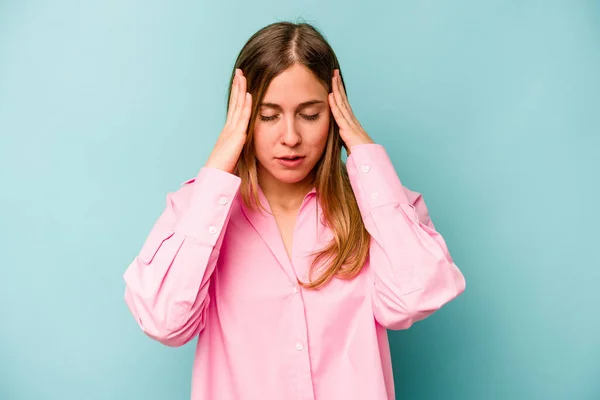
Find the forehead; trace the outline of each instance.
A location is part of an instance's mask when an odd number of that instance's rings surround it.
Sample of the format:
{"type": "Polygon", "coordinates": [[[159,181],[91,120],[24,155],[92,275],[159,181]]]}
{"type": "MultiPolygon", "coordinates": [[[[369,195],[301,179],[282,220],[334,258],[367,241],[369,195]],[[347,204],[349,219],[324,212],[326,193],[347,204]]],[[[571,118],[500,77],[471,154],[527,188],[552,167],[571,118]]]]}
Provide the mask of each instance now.
{"type": "Polygon", "coordinates": [[[284,107],[287,105],[292,106],[305,101],[315,99],[319,99],[326,100],[328,92],[324,84],[305,66],[297,64],[285,70],[274,78],[269,85],[265,94],[263,101],[266,102],[279,104],[284,107]]]}

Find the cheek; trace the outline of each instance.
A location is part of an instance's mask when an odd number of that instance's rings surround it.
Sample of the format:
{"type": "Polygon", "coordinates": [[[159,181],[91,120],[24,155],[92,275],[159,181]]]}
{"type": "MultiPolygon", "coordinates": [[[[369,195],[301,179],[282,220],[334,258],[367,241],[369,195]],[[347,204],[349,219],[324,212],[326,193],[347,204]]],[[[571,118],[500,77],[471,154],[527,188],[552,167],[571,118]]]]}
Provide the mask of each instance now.
{"type": "Polygon", "coordinates": [[[320,122],[316,130],[317,136],[317,141],[320,147],[324,147],[327,141],[328,135],[329,135],[330,121],[329,117],[324,117],[320,122]]]}
{"type": "Polygon", "coordinates": [[[255,128],[253,140],[255,154],[258,156],[264,155],[263,154],[273,148],[272,138],[272,134],[269,130],[268,127],[262,126],[259,128],[255,128]]]}

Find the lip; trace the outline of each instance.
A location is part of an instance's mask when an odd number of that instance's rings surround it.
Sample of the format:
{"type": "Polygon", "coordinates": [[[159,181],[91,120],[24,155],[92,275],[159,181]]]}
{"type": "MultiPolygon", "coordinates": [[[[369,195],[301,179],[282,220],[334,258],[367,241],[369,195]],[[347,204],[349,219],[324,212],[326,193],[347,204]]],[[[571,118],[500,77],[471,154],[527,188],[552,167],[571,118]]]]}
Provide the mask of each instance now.
{"type": "Polygon", "coordinates": [[[284,158],[277,158],[277,161],[283,166],[293,168],[300,166],[303,162],[305,158],[304,156],[296,156],[299,157],[293,160],[289,160],[284,158]]]}

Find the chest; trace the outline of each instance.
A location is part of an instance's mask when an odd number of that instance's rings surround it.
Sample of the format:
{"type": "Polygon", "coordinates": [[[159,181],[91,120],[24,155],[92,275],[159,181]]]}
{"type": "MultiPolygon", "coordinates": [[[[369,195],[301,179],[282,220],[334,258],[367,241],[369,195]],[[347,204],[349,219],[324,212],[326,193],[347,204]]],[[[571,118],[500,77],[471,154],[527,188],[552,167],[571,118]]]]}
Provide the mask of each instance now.
{"type": "Polygon", "coordinates": [[[292,253],[294,234],[294,230],[297,218],[295,214],[294,215],[282,214],[277,214],[274,218],[283,242],[288,258],[292,259],[292,253]]]}
{"type": "MultiPolygon", "coordinates": [[[[295,215],[288,215],[280,213],[266,214],[242,212],[243,208],[233,210],[219,254],[219,258],[215,273],[214,287],[220,303],[229,302],[234,305],[249,303],[266,307],[273,306],[283,299],[288,299],[298,293],[298,279],[304,282],[309,282],[309,272],[314,260],[315,252],[325,247],[334,238],[333,233],[326,225],[312,203],[308,203],[295,215]]],[[[359,276],[352,280],[335,280],[325,289],[308,293],[310,298],[318,298],[319,307],[330,301],[335,303],[349,297],[364,296],[362,276],[359,276]]],[[[315,264],[315,270],[322,270],[324,259],[315,264]]],[[[368,282],[364,288],[369,287],[368,282]]]]}

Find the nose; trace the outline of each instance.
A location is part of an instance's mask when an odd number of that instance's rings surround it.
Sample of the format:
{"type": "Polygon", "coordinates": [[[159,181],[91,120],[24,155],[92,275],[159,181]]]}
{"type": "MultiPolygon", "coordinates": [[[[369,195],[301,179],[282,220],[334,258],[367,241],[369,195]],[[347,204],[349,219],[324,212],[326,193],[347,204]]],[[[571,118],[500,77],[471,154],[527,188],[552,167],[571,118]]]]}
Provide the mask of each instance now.
{"type": "Polygon", "coordinates": [[[285,125],[284,131],[282,134],[282,144],[292,148],[296,146],[302,142],[302,138],[296,127],[295,123],[294,118],[288,118],[285,125]]]}

